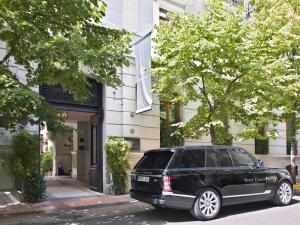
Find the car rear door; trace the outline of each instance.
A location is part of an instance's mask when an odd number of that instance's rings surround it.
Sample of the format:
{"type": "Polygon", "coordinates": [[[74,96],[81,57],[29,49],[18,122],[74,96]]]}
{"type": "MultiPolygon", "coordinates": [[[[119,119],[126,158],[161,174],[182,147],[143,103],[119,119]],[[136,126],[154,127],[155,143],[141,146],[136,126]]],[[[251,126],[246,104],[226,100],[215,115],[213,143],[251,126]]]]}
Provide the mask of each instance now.
{"type": "Polygon", "coordinates": [[[205,177],[206,171],[204,167],[205,165],[205,157],[206,153],[205,149],[198,149],[192,148],[194,149],[187,149],[181,152],[177,152],[171,164],[168,169],[168,175],[172,176],[172,181],[171,185],[173,193],[176,194],[191,195],[193,196],[204,184],[205,177]]]}
{"type": "Polygon", "coordinates": [[[263,167],[258,167],[257,164],[257,160],[251,155],[248,152],[241,148],[232,148],[230,151],[231,156],[235,165],[235,167],[239,168],[241,171],[245,171],[243,181],[244,179],[244,194],[247,195],[252,195],[264,193],[266,189],[266,177],[265,168],[263,167]]]}
{"type": "Polygon", "coordinates": [[[168,164],[174,153],[169,150],[163,150],[159,151],[152,151],[145,153],[143,157],[137,164],[133,170],[131,176],[131,190],[134,191],[141,192],[145,194],[159,195],[162,191],[162,175],[164,170],[168,164]]]}

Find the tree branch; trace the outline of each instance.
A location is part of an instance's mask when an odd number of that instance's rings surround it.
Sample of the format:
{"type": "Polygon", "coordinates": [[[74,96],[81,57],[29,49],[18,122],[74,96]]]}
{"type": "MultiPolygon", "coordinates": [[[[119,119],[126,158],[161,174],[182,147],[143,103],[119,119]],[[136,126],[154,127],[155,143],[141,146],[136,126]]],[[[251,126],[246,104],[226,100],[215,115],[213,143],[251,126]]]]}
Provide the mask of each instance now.
{"type": "Polygon", "coordinates": [[[240,74],[242,75],[238,76],[231,81],[227,87],[225,93],[225,95],[229,94],[230,91],[235,82],[239,80],[243,75],[244,77],[244,74],[240,74]]]}
{"type": "Polygon", "coordinates": [[[214,110],[214,108],[209,98],[207,93],[204,79],[203,75],[201,75],[202,87],[199,87],[200,90],[205,97],[208,104],[211,112],[215,111],[214,110]]]}
{"type": "Polygon", "coordinates": [[[11,46],[9,51],[0,62],[2,64],[6,62],[14,53],[17,45],[17,43],[21,37],[20,33],[19,35],[16,36],[13,41],[12,46],[11,46]]]}
{"type": "MultiPolygon", "coordinates": [[[[207,93],[205,84],[204,77],[202,74],[201,77],[202,87],[200,87],[198,86],[199,89],[203,95],[204,95],[207,102],[209,106],[211,112],[215,111],[214,110],[214,107],[211,102],[209,98],[207,93]]],[[[199,68],[198,67],[195,63],[191,61],[192,66],[191,64],[191,66],[195,69],[199,68]]]]}

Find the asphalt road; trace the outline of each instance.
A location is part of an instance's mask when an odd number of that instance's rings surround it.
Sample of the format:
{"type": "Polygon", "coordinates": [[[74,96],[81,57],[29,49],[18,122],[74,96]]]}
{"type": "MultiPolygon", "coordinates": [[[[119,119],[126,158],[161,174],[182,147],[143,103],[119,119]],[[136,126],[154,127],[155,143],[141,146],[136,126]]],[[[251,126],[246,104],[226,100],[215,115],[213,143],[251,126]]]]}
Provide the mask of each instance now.
{"type": "Polygon", "coordinates": [[[271,204],[266,202],[254,203],[241,205],[229,206],[223,208],[217,219],[210,221],[201,222],[194,219],[189,212],[180,210],[158,210],[145,206],[146,205],[137,206],[136,211],[126,213],[126,210],[130,211],[130,207],[124,207],[121,213],[109,216],[95,218],[91,218],[79,221],[74,220],[74,221],[67,223],[63,223],[66,225],[77,225],[81,224],[100,225],[133,225],[137,224],[146,225],[191,225],[201,224],[210,225],[300,225],[300,196],[295,196],[291,205],[284,207],[275,207],[271,204]]]}
{"type": "Polygon", "coordinates": [[[255,203],[223,207],[218,217],[215,220],[202,222],[194,219],[188,211],[167,209],[159,210],[155,209],[151,206],[143,203],[137,202],[128,203],[120,205],[114,205],[107,207],[96,206],[94,207],[84,207],[76,209],[64,209],[45,212],[10,215],[0,217],[0,225],[48,225],[52,224],[73,225],[197,225],[201,224],[210,225],[300,225],[300,195],[294,197],[291,205],[284,207],[274,207],[271,203],[265,202],[255,203]]]}

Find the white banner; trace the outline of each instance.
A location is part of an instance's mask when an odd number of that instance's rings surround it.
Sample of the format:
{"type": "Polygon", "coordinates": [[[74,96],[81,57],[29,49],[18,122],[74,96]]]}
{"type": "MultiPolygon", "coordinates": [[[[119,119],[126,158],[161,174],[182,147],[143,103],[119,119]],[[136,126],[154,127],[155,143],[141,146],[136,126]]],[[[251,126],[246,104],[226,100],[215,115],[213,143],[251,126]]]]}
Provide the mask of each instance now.
{"type": "Polygon", "coordinates": [[[151,90],[152,86],[151,81],[151,74],[145,70],[151,67],[151,33],[149,33],[139,41],[135,46],[135,57],[136,63],[137,85],[137,94],[136,105],[137,103],[136,113],[140,113],[149,110],[151,110],[152,106],[152,94],[151,90]]]}

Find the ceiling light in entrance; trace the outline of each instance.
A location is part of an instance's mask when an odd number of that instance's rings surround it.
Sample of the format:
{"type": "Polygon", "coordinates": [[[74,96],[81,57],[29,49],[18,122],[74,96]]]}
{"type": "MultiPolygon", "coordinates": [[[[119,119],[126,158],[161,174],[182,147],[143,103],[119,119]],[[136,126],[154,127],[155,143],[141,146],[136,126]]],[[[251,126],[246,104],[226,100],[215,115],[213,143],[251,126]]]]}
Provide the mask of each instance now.
{"type": "Polygon", "coordinates": [[[58,116],[64,120],[65,122],[67,120],[68,116],[68,112],[64,111],[59,111],[58,116]]]}

